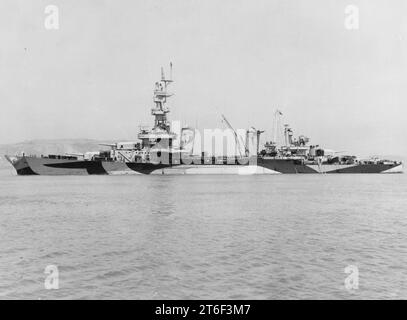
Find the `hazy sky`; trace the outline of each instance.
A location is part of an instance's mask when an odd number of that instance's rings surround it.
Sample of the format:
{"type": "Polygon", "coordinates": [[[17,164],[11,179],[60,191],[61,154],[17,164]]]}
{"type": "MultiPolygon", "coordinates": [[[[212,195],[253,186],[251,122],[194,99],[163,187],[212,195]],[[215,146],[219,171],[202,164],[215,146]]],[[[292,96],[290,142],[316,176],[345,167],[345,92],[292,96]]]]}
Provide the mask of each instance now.
{"type": "Polygon", "coordinates": [[[219,114],[223,113],[237,129],[252,126],[266,130],[266,138],[271,138],[274,109],[279,108],[284,114],[284,121],[292,125],[296,133],[308,135],[313,142],[335,149],[362,154],[389,154],[406,155],[407,84],[407,0],[353,0],[243,0],[152,0],[148,1],[56,0],[49,1],[1,0],[0,6],[0,144],[40,138],[60,138],[135,139],[139,124],[152,124],[151,109],[153,84],[160,77],[160,67],[172,61],[174,66],[174,79],[171,117],[202,129],[221,126],[219,114]],[[59,30],[47,30],[44,25],[45,7],[52,4],[59,8],[59,30]],[[345,7],[351,3],[359,8],[359,30],[345,29],[345,7]]]}

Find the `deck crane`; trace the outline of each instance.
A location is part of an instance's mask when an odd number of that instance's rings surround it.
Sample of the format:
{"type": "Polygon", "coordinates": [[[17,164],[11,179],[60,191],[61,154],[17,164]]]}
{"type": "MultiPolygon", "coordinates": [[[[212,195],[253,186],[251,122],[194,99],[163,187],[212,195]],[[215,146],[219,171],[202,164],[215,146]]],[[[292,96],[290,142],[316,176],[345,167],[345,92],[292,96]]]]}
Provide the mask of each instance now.
{"type": "Polygon", "coordinates": [[[273,128],[273,142],[276,144],[278,144],[278,140],[277,142],[278,136],[277,138],[278,131],[282,131],[281,127],[281,116],[283,116],[283,114],[280,110],[276,109],[274,113],[273,128]]]}
{"type": "Polygon", "coordinates": [[[248,151],[247,147],[245,145],[241,140],[241,136],[239,140],[239,137],[236,132],[236,131],[229,122],[223,114],[221,114],[222,119],[230,130],[233,132],[237,147],[238,147],[238,150],[241,157],[243,156],[242,153],[242,146],[245,151],[245,156],[247,156],[249,152],[248,151]]]}

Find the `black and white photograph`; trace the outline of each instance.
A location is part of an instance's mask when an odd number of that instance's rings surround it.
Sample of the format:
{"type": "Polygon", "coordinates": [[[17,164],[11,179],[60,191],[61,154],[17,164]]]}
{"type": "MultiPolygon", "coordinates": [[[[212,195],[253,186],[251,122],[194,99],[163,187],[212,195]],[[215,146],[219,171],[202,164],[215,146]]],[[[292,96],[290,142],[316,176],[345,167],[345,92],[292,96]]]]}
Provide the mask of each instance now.
{"type": "Polygon", "coordinates": [[[403,166],[407,156],[407,1],[400,0],[107,0],[0,0],[0,300],[128,300],[149,301],[150,319],[220,318],[245,319],[256,312],[255,301],[296,300],[407,300],[407,178],[403,166]]]}

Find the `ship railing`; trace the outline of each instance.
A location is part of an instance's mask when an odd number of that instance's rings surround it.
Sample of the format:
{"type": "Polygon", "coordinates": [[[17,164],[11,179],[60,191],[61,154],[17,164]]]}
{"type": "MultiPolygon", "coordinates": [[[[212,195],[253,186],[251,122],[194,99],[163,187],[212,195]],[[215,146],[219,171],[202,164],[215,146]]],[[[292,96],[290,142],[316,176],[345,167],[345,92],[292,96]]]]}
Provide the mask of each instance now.
{"type": "Polygon", "coordinates": [[[153,128],[152,126],[144,125],[140,125],[139,127],[139,131],[143,133],[148,133],[153,128]]]}

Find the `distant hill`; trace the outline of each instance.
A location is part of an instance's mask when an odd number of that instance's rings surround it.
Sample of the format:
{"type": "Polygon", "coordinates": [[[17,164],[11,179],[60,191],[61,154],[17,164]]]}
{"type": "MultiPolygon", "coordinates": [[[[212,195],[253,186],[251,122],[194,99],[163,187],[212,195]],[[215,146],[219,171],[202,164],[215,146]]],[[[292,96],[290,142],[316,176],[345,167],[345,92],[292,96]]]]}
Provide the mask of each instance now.
{"type": "Polygon", "coordinates": [[[0,156],[4,156],[6,154],[14,155],[23,152],[28,155],[31,154],[41,155],[54,154],[77,153],[83,153],[89,151],[96,151],[108,148],[98,145],[101,143],[113,143],[113,141],[103,141],[88,139],[63,139],[47,140],[36,140],[24,141],[19,143],[13,144],[6,144],[0,145],[0,156]]]}

